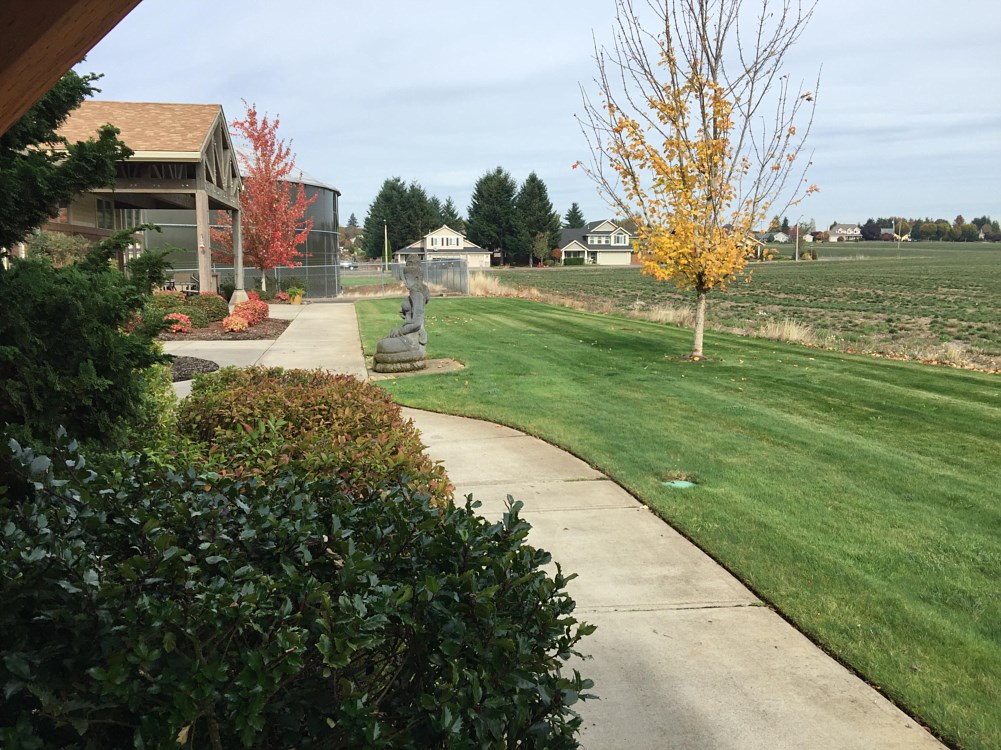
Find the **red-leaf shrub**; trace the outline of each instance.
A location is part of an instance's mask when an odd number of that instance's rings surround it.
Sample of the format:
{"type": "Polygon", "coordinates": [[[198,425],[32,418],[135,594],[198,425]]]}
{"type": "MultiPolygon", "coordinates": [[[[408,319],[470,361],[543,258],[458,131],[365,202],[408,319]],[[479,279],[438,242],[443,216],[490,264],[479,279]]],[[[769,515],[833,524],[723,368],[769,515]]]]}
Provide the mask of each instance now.
{"type": "Polygon", "coordinates": [[[192,329],[192,323],[190,317],[184,314],[175,312],[166,314],[163,318],[168,321],[173,321],[167,330],[173,333],[190,333],[192,329]]]}
{"type": "Polygon", "coordinates": [[[224,318],[222,322],[224,330],[228,332],[234,332],[245,331],[249,326],[246,319],[238,315],[229,315],[224,318]]]}
{"type": "Polygon", "coordinates": [[[426,491],[444,506],[451,498],[452,491],[443,468],[425,456],[418,432],[386,392],[376,386],[347,375],[334,375],[318,370],[312,371],[254,367],[243,370],[227,367],[214,374],[195,377],[191,395],[182,402],[180,417],[181,433],[204,445],[204,457],[211,469],[227,475],[275,475],[279,470],[292,469],[304,477],[337,476],[359,495],[385,482],[405,482],[416,491],[426,491]]]}
{"type": "Polygon", "coordinates": [[[275,299],[280,302],[286,303],[290,302],[290,295],[282,290],[275,295],[275,299]]]}
{"type": "Polygon", "coordinates": [[[257,300],[252,299],[236,305],[233,310],[233,314],[242,317],[247,320],[248,325],[252,326],[268,319],[270,314],[267,303],[257,300]]]}

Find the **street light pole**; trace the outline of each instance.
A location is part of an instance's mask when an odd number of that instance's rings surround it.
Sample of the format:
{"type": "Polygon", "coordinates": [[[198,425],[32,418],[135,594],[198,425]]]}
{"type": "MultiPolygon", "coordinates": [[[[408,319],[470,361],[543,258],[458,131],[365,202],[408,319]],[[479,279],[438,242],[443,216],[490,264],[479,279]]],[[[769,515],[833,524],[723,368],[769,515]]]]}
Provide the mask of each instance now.
{"type": "Polygon", "coordinates": [[[801,223],[802,215],[800,215],[797,220],[796,225],[796,236],[795,257],[795,261],[798,261],[800,259],[799,254],[799,250],[801,227],[801,223]]]}

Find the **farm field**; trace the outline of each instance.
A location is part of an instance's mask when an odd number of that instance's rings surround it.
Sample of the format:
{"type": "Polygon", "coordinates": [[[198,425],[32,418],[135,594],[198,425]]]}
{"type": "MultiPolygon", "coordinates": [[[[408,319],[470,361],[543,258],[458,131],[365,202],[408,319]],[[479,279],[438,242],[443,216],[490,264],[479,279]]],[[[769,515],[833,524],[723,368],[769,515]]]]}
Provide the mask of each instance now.
{"type": "MultiPolygon", "coordinates": [[[[997,375],[865,357],[719,333],[706,333],[706,362],[687,361],[691,332],[674,326],[516,299],[494,298],[434,299],[428,305],[429,356],[460,359],[467,367],[460,372],[380,381],[401,404],[509,424],[571,451],[616,480],[737,575],[804,632],[956,747],[983,749],[1001,747],[1001,519],[997,490],[1001,483],[1001,392],[997,375]],[[697,487],[680,491],[663,486],[675,477],[697,480],[697,487]]],[[[396,322],[399,300],[356,302],[366,351],[396,322]]],[[[573,277],[586,271],[569,270],[540,275],[573,277]]]]}
{"type": "MultiPolygon", "coordinates": [[[[827,348],[877,353],[897,357],[975,365],[983,369],[1001,369],[1001,244],[919,243],[901,245],[900,251],[891,243],[819,245],[820,261],[781,261],[753,264],[752,283],[736,282],[726,290],[710,293],[707,322],[715,329],[757,335],[788,321],[798,324],[796,338],[827,348]]],[[[655,313],[659,308],[693,306],[693,295],[679,292],[673,283],[656,282],[633,268],[566,268],[494,270],[489,273],[505,285],[570,299],[594,309],[638,313],[655,313]]],[[[780,252],[792,253],[785,245],[780,252]]]]}

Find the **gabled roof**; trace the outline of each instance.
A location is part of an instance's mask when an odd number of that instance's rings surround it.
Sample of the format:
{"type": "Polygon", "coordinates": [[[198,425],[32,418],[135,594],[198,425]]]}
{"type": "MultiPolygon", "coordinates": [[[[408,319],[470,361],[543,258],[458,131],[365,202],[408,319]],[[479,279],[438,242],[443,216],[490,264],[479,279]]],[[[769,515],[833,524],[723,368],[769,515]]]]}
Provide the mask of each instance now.
{"type": "Polygon", "coordinates": [[[175,160],[197,159],[212,136],[214,125],[223,114],[221,105],[100,101],[86,100],[73,111],[58,133],[73,142],[94,138],[101,126],[111,123],[121,131],[120,139],[135,152],[133,159],[169,158],[175,160]]]}
{"type": "Polygon", "coordinates": [[[584,227],[576,228],[566,228],[561,230],[561,234],[559,247],[562,248],[575,241],[583,246],[606,251],[618,251],[632,250],[631,245],[621,246],[605,245],[591,246],[587,244],[586,237],[596,235],[611,235],[620,230],[625,232],[631,238],[635,238],[632,233],[608,220],[588,222],[584,227]]]}
{"type": "Polygon", "coordinates": [[[452,229],[446,225],[443,225],[437,229],[430,232],[420,239],[401,249],[400,253],[417,251],[421,252],[425,252],[425,242],[429,237],[446,235],[457,236],[461,239],[461,246],[433,248],[426,249],[426,252],[433,253],[445,252],[449,253],[464,252],[480,252],[487,253],[489,251],[471,242],[461,233],[452,229]]]}

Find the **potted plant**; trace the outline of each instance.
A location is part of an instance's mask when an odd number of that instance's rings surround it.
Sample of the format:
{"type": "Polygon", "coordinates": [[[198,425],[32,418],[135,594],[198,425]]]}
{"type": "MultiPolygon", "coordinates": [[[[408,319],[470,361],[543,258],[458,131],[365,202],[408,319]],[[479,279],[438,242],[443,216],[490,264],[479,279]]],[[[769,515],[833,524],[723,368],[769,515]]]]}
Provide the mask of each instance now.
{"type": "Polygon", "coordinates": [[[289,295],[291,304],[298,305],[302,303],[302,299],[307,290],[299,287],[289,287],[284,291],[289,295]]]}

